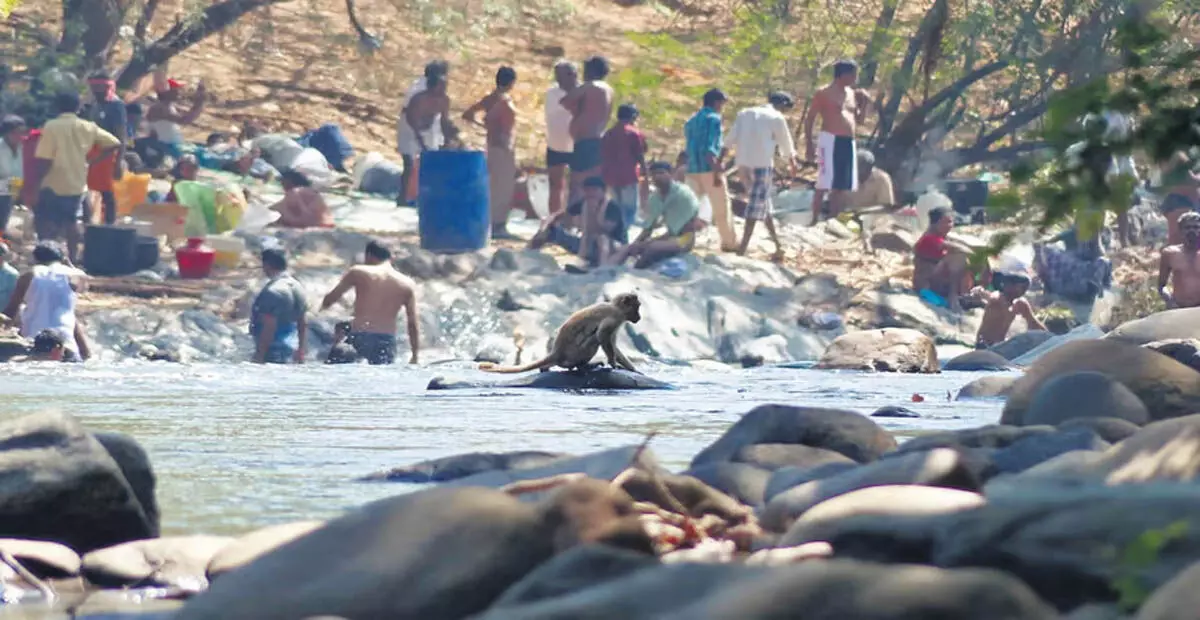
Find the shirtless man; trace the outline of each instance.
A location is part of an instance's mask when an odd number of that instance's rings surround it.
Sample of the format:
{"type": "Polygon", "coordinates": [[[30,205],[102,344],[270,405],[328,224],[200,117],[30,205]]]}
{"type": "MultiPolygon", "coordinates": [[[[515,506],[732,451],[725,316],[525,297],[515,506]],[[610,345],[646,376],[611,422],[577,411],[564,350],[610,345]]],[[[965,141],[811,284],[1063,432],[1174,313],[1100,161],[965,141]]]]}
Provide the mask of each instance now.
{"type": "Polygon", "coordinates": [[[1030,287],[1030,278],[1022,274],[1010,274],[996,273],[993,280],[999,290],[988,293],[978,288],[974,295],[986,302],[985,311],[977,334],[976,349],[987,349],[1006,340],[1009,330],[1015,317],[1020,315],[1025,321],[1027,329],[1046,330],[1046,326],[1034,316],[1031,305],[1024,297],[1030,287]]]}
{"type": "Polygon", "coordinates": [[[583,84],[568,93],[562,100],[562,104],[572,115],[570,130],[574,143],[574,149],[570,163],[571,172],[568,205],[580,199],[583,181],[588,178],[601,175],[601,143],[613,112],[613,89],[605,80],[610,71],[609,61],[601,56],[593,56],[583,63],[583,84]]]}
{"type": "Polygon", "coordinates": [[[812,225],[820,221],[825,194],[829,191],[830,217],[836,217],[843,207],[848,193],[856,190],[858,185],[857,162],[854,139],[856,127],[863,122],[870,100],[869,92],[854,87],[857,79],[857,64],[844,59],[833,66],[833,83],[816,93],[804,121],[806,140],[806,156],[809,161],[817,161],[818,175],[812,205],[812,225]],[[821,132],[815,140],[813,134],[815,122],[819,116],[821,120],[821,132]]]}
{"type": "Polygon", "coordinates": [[[353,266],[323,299],[321,310],[329,308],[353,288],[356,294],[351,332],[346,341],[357,350],[359,356],[374,365],[395,363],[397,319],[401,309],[406,310],[407,330],[411,348],[410,364],[418,363],[419,341],[419,326],[415,282],[392,267],[390,250],[375,240],[366,245],[364,265],[353,266]]]}
{"type": "Polygon", "coordinates": [[[466,122],[484,127],[487,135],[487,158],[489,181],[489,197],[491,221],[491,236],[495,239],[515,239],[507,230],[508,213],[512,205],[518,171],[516,163],[514,129],[516,118],[516,109],[510,94],[517,78],[515,70],[504,65],[497,71],[494,90],[462,113],[466,122]],[[484,119],[481,123],[476,117],[481,110],[484,114],[484,119]]]}
{"type": "Polygon", "coordinates": [[[426,65],[423,78],[411,87],[401,117],[398,129],[398,148],[404,164],[401,181],[401,190],[397,200],[398,205],[407,204],[417,160],[421,153],[428,150],[437,150],[444,145],[448,137],[453,137],[455,129],[449,118],[450,101],[446,89],[448,66],[445,62],[435,61],[426,65]]]}
{"type": "Polygon", "coordinates": [[[1184,308],[1200,306],[1200,213],[1189,211],[1180,216],[1178,222],[1183,243],[1162,248],[1158,286],[1159,294],[1166,303],[1168,308],[1184,308]],[[1171,287],[1169,293],[1167,287],[1169,281],[1171,287]]]}

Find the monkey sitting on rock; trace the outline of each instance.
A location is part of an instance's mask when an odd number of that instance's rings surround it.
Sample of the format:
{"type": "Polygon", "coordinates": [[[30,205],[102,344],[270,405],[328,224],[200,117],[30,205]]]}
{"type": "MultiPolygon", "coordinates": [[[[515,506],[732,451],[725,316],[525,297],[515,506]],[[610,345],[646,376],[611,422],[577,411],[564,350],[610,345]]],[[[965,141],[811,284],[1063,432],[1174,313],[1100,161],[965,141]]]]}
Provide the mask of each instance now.
{"type": "Polygon", "coordinates": [[[519,373],[537,369],[544,372],[555,366],[573,370],[588,369],[598,350],[603,349],[610,367],[639,372],[616,346],[616,339],[619,328],[626,322],[636,323],[640,321],[640,301],[635,293],[623,293],[615,296],[611,302],[598,303],[573,313],[560,327],[554,340],[553,349],[545,358],[522,366],[504,367],[488,362],[480,363],[480,370],[498,373],[519,373]]]}

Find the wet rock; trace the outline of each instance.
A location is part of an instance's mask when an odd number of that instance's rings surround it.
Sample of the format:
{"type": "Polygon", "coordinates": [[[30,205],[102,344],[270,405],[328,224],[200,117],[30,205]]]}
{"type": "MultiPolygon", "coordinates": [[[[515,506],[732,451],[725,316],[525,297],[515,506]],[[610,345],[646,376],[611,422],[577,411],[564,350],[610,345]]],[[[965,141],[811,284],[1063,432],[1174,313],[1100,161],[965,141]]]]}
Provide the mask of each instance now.
{"type": "Polygon", "coordinates": [[[482,339],[474,358],[474,362],[490,362],[496,364],[505,364],[515,359],[517,348],[512,337],[507,337],[496,334],[487,334],[482,339]]]}
{"type": "Polygon", "coordinates": [[[732,458],[733,462],[752,464],[766,470],[772,471],[785,467],[793,467],[809,469],[830,463],[855,463],[855,461],[839,452],[800,444],[753,444],[741,448],[732,458]]]}
{"type": "Polygon", "coordinates": [[[942,524],[933,559],[936,565],[949,567],[966,566],[1000,567],[1025,581],[1046,600],[1065,611],[1089,602],[1113,602],[1117,597],[1112,585],[1118,577],[1134,578],[1150,590],[1158,588],[1200,557],[1200,531],[1193,527],[1171,529],[1173,524],[1191,521],[1200,507],[1200,489],[1194,485],[1136,485],[1075,487],[1045,486],[1033,483],[987,491],[988,504],[980,509],[955,514],[942,524]],[[1154,530],[1171,540],[1145,563],[1129,564],[1122,552],[1154,530]]]}
{"type": "Polygon", "coordinates": [[[720,619],[759,620],[797,616],[797,610],[803,610],[802,617],[856,620],[900,620],[946,618],[969,618],[973,620],[1051,620],[1059,616],[1020,581],[1000,571],[975,569],[951,570],[920,566],[889,566],[842,560],[804,562],[797,565],[775,569],[760,578],[741,580],[721,588],[714,588],[709,595],[672,614],[661,616],[664,620],[716,620],[720,619]]]}
{"type": "Polygon", "coordinates": [[[1140,346],[1159,341],[1195,338],[1200,332],[1200,308],[1184,308],[1157,312],[1146,317],[1121,324],[1106,335],[1104,339],[1140,346]]]}
{"type": "Polygon", "coordinates": [[[1058,428],[1063,431],[1079,428],[1086,428],[1091,430],[1105,441],[1115,444],[1137,433],[1142,428],[1126,420],[1103,417],[1087,417],[1083,418],[1073,418],[1059,423],[1058,428]]]}
{"type": "Polygon", "coordinates": [[[261,556],[281,546],[310,533],[326,523],[316,520],[281,524],[270,526],[254,531],[237,538],[218,551],[209,562],[206,569],[206,576],[210,581],[219,576],[242,567],[261,556]]]}
{"type": "Polygon", "coordinates": [[[671,385],[645,375],[624,370],[606,367],[581,372],[561,371],[538,372],[507,381],[463,381],[451,380],[441,376],[434,377],[427,386],[428,390],[507,388],[528,388],[558,390],[651,390],[676,389],[671,385]]]}
{"type": "Polygon", "coordinates": [[[543,508],[488,489],[450,489],[440,488],[382,500],[367,505],[261,557],[237,571],[237,579],[217,579],[209,590],[189,602],[174,620],[247,618],[289,620],[319,615],[336,615],[349,618],[465,618],[484,610],[509,587],[555,553],[555,525],[562,523],[562,516],[552,520],[543,508]]]}
{"type": "Polygon", "coordinates": [[[1023,416],[1014,423],[1025,425],[1056,425],[1073,418],[1088,417],[1113,418],[1125,420],[1136,425],[1145,425],[1149,420],[1149,414],[1146,407],[1136,395],[1122,384],[1099,372],[1073,372],[1052,377],[1038,388],[1023,416]]]}
{"type": "Polygon", "coordinates": [[[931,338],[915,330],[887,328],[850,333],[840,336],[831,343],[815,367],[825,369],[873,370],[884,372],[923,373],[935,373],[939,371],[935,345],[931,338]]]}
{"type": "Polygon", "coordinates": [[[183,536],[134,541],[91,552],[82,557],[82,572],[91,583],[105,587],[122,587],[134,585],[159,586],[173,586],[199,592],[207,587],[206,569],[215,554],[235,539],[219,536],[183,536]]]}
{"type": "Polygon", "coordinates": [[[59,413],[38,413],[0,423],[0,530],[9,536],[61,542],[80,553],[154,535],[158,528],[146,515],[136,495],[117,464],[99,441],[84,431],[73,417],[59,413]]]}
{"type": "Polygon", "coordinates": [[[1172,339],[1152,342],[1141,346],[1147,349],[1165,355],[1190,368],[1200,371],[1200,340],[1192,338],[1172,339]]]}
{"type": "Polygon", "coordinates": [[[448,481],[490,471],[520,469],[542,466],[569,456],[565,454],[536,451],[515,451],[502,453],[470,453],[429,460],[365,476],[360,480],[367,481],[378,481],[423,483],[448,481]]]}
{"type": "Polygon", "coordinates": [[[761,317],[747,308],[725,297],[719,296],[708,299],[706,306],[706,312],[709,336],[715,345],[717,358],[724,363],[742,363],[746,345],[757,336],[761,329],[761,317]]]}
{"type": "Polygon", "coordinates": [[[804,305],[816,305],[842,302],[847,290],[839,283],[836,275],[824,273],[805,275],[796,282],[793,292],[798,302],[804,305]]]}
{"type": "Polygon", "coordinates": [[[763,504],[767,482],[773,473],[756,466],[743,463],[725,462],[717,462],[691,468],[683,473],[693,477],[747,505],[753,506],[763,504]]]}
{"type": "Polygon", "coordinates": [[[407,254],[393,260],[393,266],[399,271],[417,280],[430,280],[435,279],[439,276],[437,256],[424,250],[414,249],[407,254]]]}
{"type": "Polygon", "coordinates": [[[1098,452],[1108,449],[1112,445],[1102,439],[1093,431],[1087,428],[1078,429],[1029,436],[1019,440],[1004,448],[991,453],[988,457],[989,464],[988,476],[1021,472],[1069,452],[1078,451],[1087,451],[1098,452]]]}
{"type": "Polygon", "coordinates": [[[1030,330],[1025,332],[1018,334],[999,344],[992,346],[988,350],[997,354],[1010,361],[1015,360],[1054,337],[1054,333],[1042,330],[1030,330]]]}
{"type": "Polygon", "coordinates": [[[439,255],[435,259],[437,266],[437,272],[440,277],[460,281],[474,276],[479,270],[483,263],[482,257],[478,254],[461,254],[439,255]]]}
{"type": "Polygon", "coordinates": [[[975,491],[982,487],[974,471],[960,453],[950,449],[939,448],[933,450],[892,457],[830,477],[796,486],[770,499],[761,517],[763,527],[773,531],[784,531],[806,511],[827,500],[863,488],[887,485],[927,485],[975,491]]]}
{"type": "Polygon", "coordinates": [[[491,608],[492,612],[484,617],[492,617],[497,611],[502,612],[525,605],[567,596],[586,589],[597,587],[609,582],[624,578],[638,571],[659,566],[657,559],[649,555],[602,545],[585,545],[567,551],[553,558],[537,568],[505,592],[491,608]]]}
{"type": "Polygon", "coordinates": [[[1190,566],[1154,592],[1139,610],[1135,620],[1194,620],[1200,607],[1200,561],[1190,566]]]}
{"type": "Polygon", "coordinates": [[[859,464],[852,462],[843,462],[839,463],[830,463],[812,468],[786,467],[772,472],[764,491],[764,502],[768,501],[787,490],[809,482],[835,476],[857,468],[859,464]]]}
{"type": "Polygon", "coordinates": [[[497,248],[493,254],[489,262],[489,269],[496,271],[502,271],[509,272],[519,270],[519,264],[515,252],[506,248],[497,248]]]}
{"type": "Polygon", "coordinates": [[[0,363],[4,363],[15,357],[23,356],[29,354],[29,345],[25,340],[18,338],[4,338],[0,340],[0,363]]]}
{"type": "Polygon", "coordinates": [[[121,433],[100,431],[91,434],[101,444],[117,464],[137,499],[151,526],[151,536],[159,536],[160,514],[156,498],[156,480],[148,454],[133,438],[121,433]]]}
{"type": "Polygon", "coordinates": [[[942,369],[948,371],[1002,371],[1010,368],[1009,361],[1001,355],[992,351],[984,350],[977,350],[962,354],[946,362],[942,369]]]}
{"type": "Polygon", "coordinates": [[[921,418],[920,414],[902,406],[888,405],[878,409],[870,415],[871,417],[888,418],[921,418]]]}
{"type": "Polygon", "coordinates": [[[0,538],[0,553],[4,553],[18,560],[22,565],[39,578],[56,578],[73,577],[80,574],[81,560],[77,553],[64,545],[47,541],[0,538]]]}
{"type": "Polygon", "coordinates": [[[506,288],[501,293],[496,303],[497,309],[506,312],[511,312],[534,309],[534,307],[528,300],[526,295],[514,293],[511,289],[506,288]]]}
{"type": "Polygon", "coordinates": [[[479,487],[496,488],[521,480],[530,480],[571,473],[581,473],[598,480],[611,480],[630,466],[642,469],[658,469],[657,461],[651,450],[639,450],[641,446],[626,446],[575,457],[559,459],[542,466],[529,468],[504,470],[491,470],[443,483],[441,487],[479,487]]]}
{"type": "MultiPolygon", "coordinates": [[[[1037,360],[1013,386],[1009,394],[1001,419],[1001,423],[1012,424],[1022,421],[1035,395],[1044,384],[1057,377],[1076,372],[1091,371],[1103,373],[1122,384],[1136,395],[1145,405],[1153,421],[1184,415],[1200,410],[1200,373],[1165,356],[1131,345],[1109,340],[1083,340],[1066,343],[1037,360]]],[[[1073,411],[1061,419],[1083,415],[1084,411],[1073,411]]]]}
{"type": "Polygon", "coordinates": [[[913,485],[885,485],[856,490],[820,503],[800,516],[779,541],[779,546],[793,546],[815,541],[827,540],[830,525],[847,518],[865,515],[913,516],[946,514],[978,507],[985,503],[984,497],[978,493],[956,489],[913,485]]]}
{"type": "Polygon", "coordinates": [[[960,389],[954,400],[1006,397],[1019,377],[1001,376],[986,376],[975,380],[960,389]]]}
{"type": "Polygon", "coordinates": [[[753,339],[735,347],[735,354],[740,365],[744,368],[749,368],[761,366],[765,364],[775,364],[791,360],[788,348],[789,343],[785,336],[778,334],[753,339]]]}
{"type": "Polygon", "coordinates": [[[691,466],[732,460],[742,448],[757,444],[798,444],[837,452],[857,462],[873,461],[896,446],[895,439],[886,431],[867,417],[852,411],[772,405],[762,405],[749,411],[712,444],[704,449],[693,459],[691,466]]]}
{"type": "Polygon", "coordinates": [[[1007,447],[1028,437],[1052,433],[1057,429],[1049,426],[1032,426],[1022,427],[1003,425],[988,425],[980,427],[953,431],[937,432],[913,438],[900,446],[894,454],[901,454],[925,451],[937,448],[972,449],[989,448],[998,449],[1007,447]]]}

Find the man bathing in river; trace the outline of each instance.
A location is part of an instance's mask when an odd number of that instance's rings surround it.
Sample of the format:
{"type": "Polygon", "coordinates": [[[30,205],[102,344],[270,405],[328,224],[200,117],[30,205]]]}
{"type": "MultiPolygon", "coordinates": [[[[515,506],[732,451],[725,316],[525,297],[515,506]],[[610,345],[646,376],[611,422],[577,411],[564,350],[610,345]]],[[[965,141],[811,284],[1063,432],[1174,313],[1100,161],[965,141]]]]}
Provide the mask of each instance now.
{"type": "Polygon", "coordinates": [[[419,341],[419,326],[415,282],[392,267],[390,251],[377,241],[371,241],[366,248],[364,265],[353,266],[323,300],[321,309],[325,310],[341,299],[352,288],[356,294],[351,332],[346,341],[372,365],[389,364],[395,362],[397,320],[401,308],[406,311],[407,328],[411,349],[410,364],[418,363],[419,341]]]}
{"type": "Polygon", "coordinates": [[[1158,286],[1159,293],[1169,308],[1184,308],[1200,306],[1200,213],[1189,211],[1180,216],[1178,222],[1182,243],[1165,247],[1161,252],[1158,286]]]}
{"type": "Polygon", "coordinates": [[[61,333],[55,330],[48,329],[40,332],[36,335],[28,355],[9,360],[16,362],[58,362],[73,361],[67,357],[66,341],[61,333]]]}
{"type": "Polygon", "coordinates": [[[41,242],[33,250],[34,266],[30,271],[20,276],[3,315],[15,319],[19,318],[21,336],[32,339],[45,330],[52,330],[61,334],[67,349],[63,357],[68,361],[81,361],[90,358],[90,349],[75,314],[78,293],[85,288],[85,274],[67,263],[61,246],[54,242],[41,242]]]}
{"type": "Polygon", "coordinates": [[[255,342],[254,363],[286,364],[290,362],[303,364],[307,346],[307,327],[306,314],[308,307],[305,295],[299,283],[287,270],[288,264],[286,256],[282,250],[271,248],[262,251],[261,257],[263,273],[268,277],[268,281],[254,301],[251,315],[250,332],[255,342]]]}
{"type": "Polygon", "coordinates": [[[578,200],[582,191],[583,181],[594,176],[601,176],[601,153],[602,139],[608,127],[613,109],[613,89],[605,80],[610,70],[608,59],[594,55],[583,63],[583,84],[569,92],[562,100],[561,105],[572,113],[570,128],[574,148],[569,164],[571,171],[568,204],[578,200]]]}
{"type": "Polygon", "coordinates": [[[848,193],[857,190],[858,182],[856,148],[854,140],[856,126],[863,122],[871,98],[866,91],[854,87],[857,79],[857,64],[851,61],[840,61],[833,66],[833,83],[816,93],[804,121],[806,141],[806,159],[817,162],[818,174],[812,205],[812,225],[820,222],[825,192],[829,193],[829,217],[837,217],[843,208],[848,193]],[[813,134],[815,123],[819,116],[822,130],[815,140],[813,134]]]}
{"type": "Polygon", "coordinates": [[[1007,339],[1009,329],[1016,316],[1021,316],[1025,321],[1027,329],[1047,330],[1045,325],[1034,316],[1030,303],[1024,296],[1028,291],[1031,282],[1029,277],[1023,274],[1012,274],[996,273],[992,282],[998,290],[988,293],[980,289],[973,290],[973,295],[982,298],[986,304],[980,327],[977,333],[976,349],[986,349],[1007,339]]]}

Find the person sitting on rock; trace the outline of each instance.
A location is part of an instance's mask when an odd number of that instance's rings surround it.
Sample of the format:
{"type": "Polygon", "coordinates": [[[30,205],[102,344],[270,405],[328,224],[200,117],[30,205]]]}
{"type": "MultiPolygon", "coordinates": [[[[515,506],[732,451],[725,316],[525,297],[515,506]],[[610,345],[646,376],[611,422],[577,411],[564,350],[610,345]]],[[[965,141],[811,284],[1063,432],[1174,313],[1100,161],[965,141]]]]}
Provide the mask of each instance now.
{"type": "MultiPolygon", "coordinates": [[[[939,207],[929,211],[929,227],[914,246],[913,288],[924,298],[937,305],[945,305],[955,312],[963,310],[960,297],[974,286],[976,279],[969,267],[968,257],[971,249],[946,239],[953,226],[953,221],[949,211],[939,207]]],[[[985,266],[983,277],[985,282],[988,275],[985,266]]]]}
{"type": "Polygon", "coordinates": [[[986,303],[985,309],[976,340],[976,349],[986,349],[1007,339],[1009,329],[1015,317],[1019,315],[1025,320],[1026,329],[1046,330],[1045,325],[1034,316],[1031,305],[1024,296],[1028,291],[1032,280],[1025,274],[1007,274],[998,272],[994,275],[993,286],[998,289],[989,293],[978,289],[972,293],[983,298],[986,303]]]}
{"type": "Polygon", "coordinates": [[[1200,255],[1200,214],[1193,212],[1186,212],[1180,217],[1178,223],[1183,243],[1164,247],[1161,252],[1158,288],[1160,295],[1169,308],[1184,308],[1200,306],[1200,260],[1197,260],[1200,255]]]}
{"type": "Polygon", "coordinates": [[[619,265],[632,256],[638,257],[634,267],[642,269],[665,259],[691,252],[694,247],[696,234],[706,225],[699,217],[700,201],[688,186],[674,179],[672,166],[668,163],[659,161],[649,165],[651,178],[655,188],[650,194],[646,211],[647,224],[635,241],[614,254],[610,264],[619,265]],[[652,238],[653,231],[662,224],[666,229],[665,234],[652,238]]]}
{"type": "Polygon", "coordinates": [[[530,249],[537,249],[548,243],[553,243],[583,258],[591,268],[605,263],[620,244],[627,243],[626,223],[622,206],[607,198],[605,182],[599,177],[590,177],[583,182],[583,199],[568,206],[566,210],[554,213],[547,217],[538,232],[529,243],[530,249]],[[568,228],[578,230],[580,234],[573,234],[568,228]]]}
{"type": "Polygon", "coordinates": [[[311,183],[306,176],[296,170],[286,170],[281,175],[280,179],[285,192],[284,198],[270,208],[282,213],[275,225],[292,228],[333,227],[334,223],[331,212],[320,193],[311,187],[311,183]]]}

